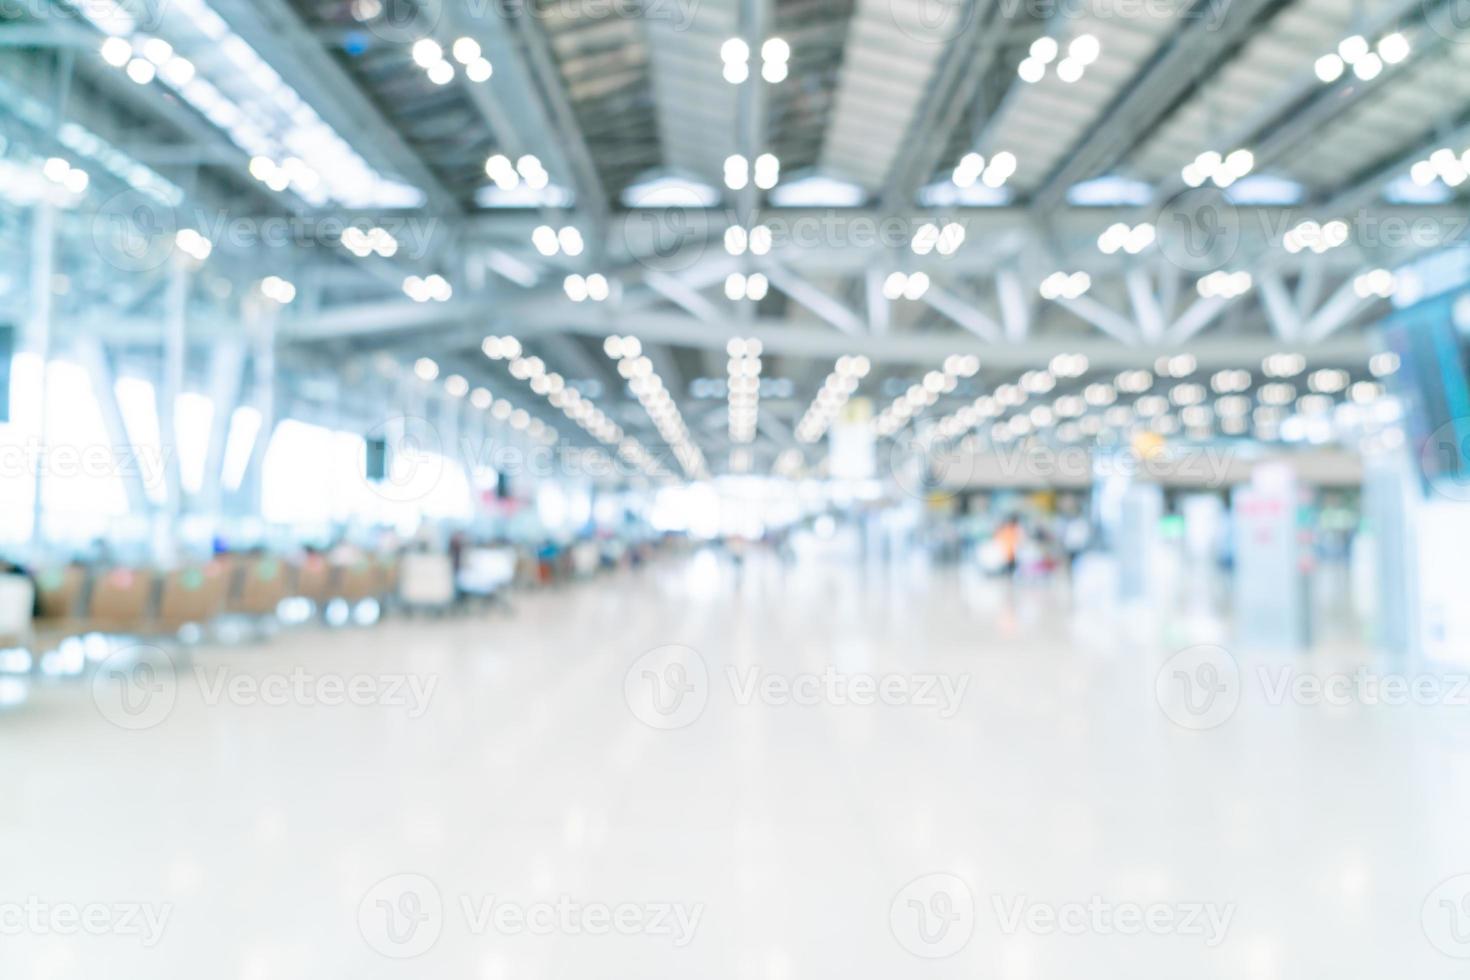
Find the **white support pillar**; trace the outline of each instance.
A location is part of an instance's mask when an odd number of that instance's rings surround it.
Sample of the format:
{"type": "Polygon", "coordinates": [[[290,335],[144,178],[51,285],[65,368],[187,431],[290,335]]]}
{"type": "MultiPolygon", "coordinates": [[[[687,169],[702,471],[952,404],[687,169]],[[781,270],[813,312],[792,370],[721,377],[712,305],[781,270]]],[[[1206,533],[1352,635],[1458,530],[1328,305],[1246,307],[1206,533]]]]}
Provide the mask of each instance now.
{"type": "Polygon", "coordinates": [[[1140,267],[1135,267],[1128,270],[1125,275],[1126,287],[1142,338],[1145,343],[1155,343],[1163,339],[1165,331],[1165,320],[1161,305],[1156,296],[1146,270],[1140,267]]]}
{"type": "Polygon", "coordinates": [[[176,252],[172,257],[165,300],[165,318],[160,382],[156,390],[161,445],[164,452],[166,491],[165,504],[155,524],[154,540],[163,561],[169,561],[176,555],[178,526],[184,510],[176,416],[176,403],[183,391],[187,357],[187,305],[192,276],[184,255],[176,252]]]}
{"type": "MultiPolygon", "coordinates": [[[[131,458],[131,441],[122,415],[115,388],[115,375],[103,343],[95,337],[81,337],[73,343],[73,351],[88,374],[108,438],[112,442],[116,459],[131,458]]],[[[143,479],[143,470],[139,465],[121,467],[120,475],[131,513],[139,515],[148,515],[151,509],[143,479]]]]}
{"type": "Polygon", "coordinates": [[[35,465],[31,541],[31,549],[39,559],[44,540],[42,523],[45,455],[49,450],[49,421],[47,409],[47,377],[54,303],[52,282],[54,274],[56,234],[56,215],[54,205],[43,199],[32,212],[30,306],[22,349],[38,358],[38,383],[37,426],[42,455],[35,465]]]}
{"type": "Polygon", "coordinates": [[[249,497],[253,511],[259,515],[262,507],[262,476],[264,459],[276,426],[276,393],[275,338],[277,307],[273,302],[253,291],[245,298],[243,314],[246,322],[247,340],[251,347],[255,406],[260,415],[260,427],[253,447],[245,484],[249,489],[249,497]]]}
{"type": "Polygon", "coordinates": [[[222,502],[222,470],[226,445],[233,412],[239,400],[245,356],[245,343],[236,339],[222,339],[215,341],[212,350],[209,383],[209,391],[214,410],[206,455],[202,493],[202,510],[212,516],[218,516],[222,502]]]}
{"type": "Polygon", "coordinates": [[[882,335],[889,333],[891,323],[891,305],[883,291],[885,276],[883,271],[876,267],[869,267],[865,272],[865,286],[866,306],[871,334],[882,335]]]}
{"type": "Polygon", "coordinates": [[[1002,269],[996,273],[997,298],[1000,307],[1006,340],[1011,343],[1023,342],[1029,334],[1033,308],[1032,302],[1018,272],[1013,269],[1002,269]]]}

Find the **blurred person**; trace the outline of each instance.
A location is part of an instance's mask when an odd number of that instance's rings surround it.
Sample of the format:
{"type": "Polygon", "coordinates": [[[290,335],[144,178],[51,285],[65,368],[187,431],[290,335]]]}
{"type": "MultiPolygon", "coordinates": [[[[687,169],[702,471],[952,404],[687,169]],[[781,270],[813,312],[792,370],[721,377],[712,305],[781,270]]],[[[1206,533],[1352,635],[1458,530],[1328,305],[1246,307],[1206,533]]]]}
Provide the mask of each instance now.
{"type": "Polygon", "coordinates": [[[1002,571],[1008,576],[1014,576],[1018,567],[1018,557],[1021,549],[1023,534],[1021,524],[1014,515],[1006,519],[996,530],[992,539],[998,547],[1002,571]]]}

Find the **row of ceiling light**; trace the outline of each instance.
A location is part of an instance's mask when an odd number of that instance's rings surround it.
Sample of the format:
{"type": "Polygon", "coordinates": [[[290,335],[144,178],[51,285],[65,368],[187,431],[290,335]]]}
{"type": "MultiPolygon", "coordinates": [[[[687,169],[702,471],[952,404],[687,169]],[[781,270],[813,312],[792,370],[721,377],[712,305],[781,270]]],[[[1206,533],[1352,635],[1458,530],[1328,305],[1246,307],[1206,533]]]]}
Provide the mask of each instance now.
{"type": "Polygon", "coordinates": [[[809,445],[821,439],[872,368],[867,357],[860,356],[844,356],[839,359],[800,421],[795,431],[798,440],[809,445]]]}
{"type": "Polygon", "coordinates": [[[651,359],[643,354],[641,344],[635,336],[610,336],[604,342],[604,352],[617,363],[618,372],[655,425],[662,439],[671,449],[688,479],[703,479],[708,477],[707,465],[703,455],[695,443],[673,398],[655,369],[651,359]]]}
{"type": "Polygon", "coordinates": [[[731,441],[738,445],[751,443],[755,436],[758,418],[763,346],[758,339],[734,338],[727,343],[728,430],[731,441]]]}
{"type": "MultiPolygon", "coordinates": [[[[431,82],[441,86],[449,84],[455,77],[455,67],[445,56],[442,46],[432,38],[423,38],[416,42],[412,49],[412,56],[415,63],[425,70],[431,82]]],[[[472,82],[481,83],[488,81],[494,72],[490,61],[483,56],[480,44],[472,38],[463,36],[454,41],[451,50],[454,60],[464,67],[467,76],[472,82]]]]}
{"type": "MultiPolygon", "coordinates": [[[[789,72],[790,47],[786,41],[779,37],[770,37],[762,43],[759,54],[761,62],[761,76],[767,83],[776,84],[785,80],[789,72]]],[[[737,37],[728,38],[721,46],[720,53],[723,64],[723,77],[728,83],[740,85],[750,78],[750,47],[744,39],[737,37]]]]}
{"type": "Polygon", "coordinates": [[[875,429],[878,435],[887,437],[893,435],[905,426],[907,422],[925,408],[935,403],[941,395],[951,392],[956,388],[960,379],[973,377],[978,371],[980,366],[979,359],[973,355],[952,355],[944,361],[941,369],[928,372],[920,382],[913,385],[893,400],[875,420],[875,429]]]}
{"type": "MultiPolygon", "coordinates": [[[[1101,46],[1096,36],[1089,33],[1082,33],[1072,38],[1068,43],[1066,53],[1056,65],[1055,71],[1059,80],[1068,84],[1074,83],[1082,78],[1086,68],[1095,62],[1101,53],[1101,46]]],[[[1047,69],[1061,54],[1059,42],[1054,37],[1047,35],[1036,39],[1029,48],[1028,56],[1019,63],[1017,72],[1022,81],[1033,83],[1041,81],[1045,76],[1047,69]]]]}
{"type": "MultiPolygon", "coordinates": [[[[503,397],[497,398],[485,387],[471,388],[470,383],[462,375],[452,374],[443,381],[444,392],[456,399],[467,399],[474,408],[488,412],[493,419],[507,424],[514,430],[527,432],[530,437],[548,445],[556,444],[560,437],[553,428],[503,397]]],[[[431,357],[420,357],[414,362],[413,370],[416,377],[426,383],[432,383],[439,377],[440,367],[431,357]]],[[[513,344],[518,352],[520,346],[512,338],[495,338],[513,344]]]]}

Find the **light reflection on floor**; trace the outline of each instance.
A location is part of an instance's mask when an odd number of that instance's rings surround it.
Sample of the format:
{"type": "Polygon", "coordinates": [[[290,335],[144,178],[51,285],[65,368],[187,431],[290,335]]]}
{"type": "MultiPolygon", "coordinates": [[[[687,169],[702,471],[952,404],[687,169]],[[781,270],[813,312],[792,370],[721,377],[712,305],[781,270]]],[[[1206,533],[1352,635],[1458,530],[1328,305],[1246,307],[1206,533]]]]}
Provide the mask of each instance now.
{"type": "Polygon", "coordinates": [[[1270,703],[1262,681],[1283,665],[1328,673],[1373,660],[1340,629],[1312,657],[1291,659],[1230,650],[1229,626],[1207,602],[1125,615],[1098,603],[1076,611],[1064,582],[1011,585],[950,569],[828,560],[789,566],[759,554],[742,566],[708,554],[517,599],[515,612],[444,621],[390,619],[375,630],[291,633],[264,647],[204,651],[184,670],[172,708],[154,727],[125,731],[106,687],[40,685],[0,722],[0,977],[51,978],[595,977],[876,978],[1454,977],[1465,965],[1441,952],[1459,886],[1435,887],[1470,868],[1467,708],[1270,703]],[[1240,704],[1226,720],[1196,729],[1157,685],[1173,654],[1194,644],[1221,644],[1240,664],[1240,704]],[[34,899],[47,904],[170,907],[162,939],[150,948],[135,934],[59,936],[7,925],[4,910],[34,899]],[[706,672],[702,709],[682,727],[652,728],[637,687],[694,675],[632,671],[645,654],[674,645],[695,651],[706,672]],[[296,671],[377,685],[374,703],[259,702],[217,685],[290,676],[296,671]],[[479,916],[487,907],[555,917],[556,905],[626,911],[636,934],[589,935],[559,920],[548,936],[479,916]],[[1175,916],[1168,935],[1088,924],[1080,932],[1044,924],[1086,905],[1175,916]],[[906,686],[893,704],[843,702],[824,691],[828,671],[906,686]],[[383,680],[407,673],[435,685],[420,717],[388,695],[383,680]],[[688,943],[651,923],[657,908],[701,911],[688,943]],[[1194,907],[1230,913],[1219,942],[1179,922],[1194,907]],[[917,690],[928,677],[949,681],[954,711],[927,701],[917,690]],[[812,705],[778,694],[804,676],[818,692],[812,705]]]}

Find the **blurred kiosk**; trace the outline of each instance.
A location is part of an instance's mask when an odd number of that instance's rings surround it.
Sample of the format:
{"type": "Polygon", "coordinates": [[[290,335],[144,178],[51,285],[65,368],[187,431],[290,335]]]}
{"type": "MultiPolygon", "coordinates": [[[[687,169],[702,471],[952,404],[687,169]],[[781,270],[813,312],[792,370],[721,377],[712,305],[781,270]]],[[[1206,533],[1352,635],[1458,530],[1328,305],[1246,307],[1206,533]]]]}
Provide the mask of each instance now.
{"type": "Polygon", "coordinates": [[[1308,556],[1300,541],[1298,523],[1299,491],[1293,472],[1282,464],[1265,464],[1255,467],[1250,484],[1238,487],[1233,494],[1234,527],[1236,640],[1243,646],[1260,649],[1303,649],[1309,644],[1308,581],[1304,563],[1308,556]]]}

